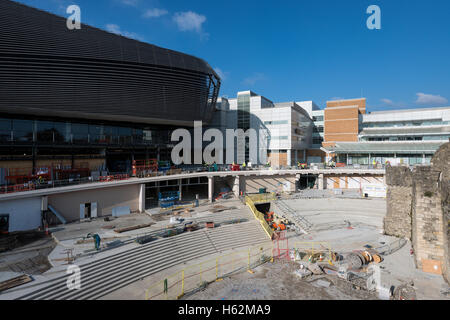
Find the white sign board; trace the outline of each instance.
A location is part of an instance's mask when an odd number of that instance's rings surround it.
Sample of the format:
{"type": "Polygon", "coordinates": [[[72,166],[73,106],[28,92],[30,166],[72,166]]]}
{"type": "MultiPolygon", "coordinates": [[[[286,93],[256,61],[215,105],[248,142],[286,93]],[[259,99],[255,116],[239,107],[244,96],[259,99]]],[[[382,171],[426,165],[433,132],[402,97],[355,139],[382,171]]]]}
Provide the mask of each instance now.
{"type": "Polygon", "coordinates": [[[367,194],[369,196],[367,197],[386,198],[386,186],[378,184],[366,184],[362,186],[362,191],[363,195],[367,194]]]}

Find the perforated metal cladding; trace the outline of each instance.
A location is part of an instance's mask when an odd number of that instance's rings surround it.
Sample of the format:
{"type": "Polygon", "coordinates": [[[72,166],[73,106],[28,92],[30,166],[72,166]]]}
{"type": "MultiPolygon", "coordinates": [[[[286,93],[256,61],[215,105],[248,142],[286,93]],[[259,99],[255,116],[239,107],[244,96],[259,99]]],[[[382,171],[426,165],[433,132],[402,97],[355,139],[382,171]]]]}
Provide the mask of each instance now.
{"type": "Polygon", "coordinates": [[[210,66],[204,61],[195,57],[126,38],[84,25],[80,30],[67,30],[66,19],[7,0],[0,0],[0,112],[11,112],[11,107],[18,113],[33,113],[33,110],[47,110],[51,112],[71,112],[73,117],[84,117],[90,113],[100,116],[104,115],[106,120],[124,120],[126,116],[135,121],[153,123],[162,120],[190,122],[194,120],[202,120],[206,122],[210,120],[220,84],[217,76],[210,66]],[[211,78],[215,79],[210,87],[211,78]]]}

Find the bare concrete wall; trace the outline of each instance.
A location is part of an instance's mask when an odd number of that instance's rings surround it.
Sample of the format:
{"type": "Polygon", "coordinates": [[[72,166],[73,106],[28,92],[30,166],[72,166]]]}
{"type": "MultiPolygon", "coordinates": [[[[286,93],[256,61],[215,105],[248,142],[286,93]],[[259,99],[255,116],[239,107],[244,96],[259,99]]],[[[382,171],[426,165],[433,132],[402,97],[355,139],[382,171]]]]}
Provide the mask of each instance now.
{"type": "Polygon", "coordinates": [[[263,176],[245,177],[241,177],[241,179],[245,179],[245,188],[247,193],[258,193],[260,188],[266,188],[268,192],[285,191],[290,192],[295,192],[295,175],[282,175],[278,176],[263,176]]]}
{"type": "Polygon", "coordinates": [[[358,189],[366,185],[378,185],[383,186],[385,185],[384,176],[382,175],[366,175],[362,176],[356,175],[324,175],[324,181],[325,185],[323,186],[327,189],[358,189]]]}
{"type": "Polygon", "coordinates": [[[22,231],[26,231],[36,229],[41,226],[41,197],[33,197],[35,198],[20,199],[16,200],[4,201],[0,202],[0,214],[9,214],[9,232],[22,231]]]}
{"type": "Polygon", "coordinates": [[[83,191],[78,191],[48,196],[48,203],[52,206],[69,221],[75,221],[80,219],[80,204],[87,203],[97,202],[97,210],[98,216],[105,216],[112,215],[112,209],[115,207],[129,206],[132,212],[139,210],[139,197],[140,185],[138,184],[131,185],[83,191]]]}

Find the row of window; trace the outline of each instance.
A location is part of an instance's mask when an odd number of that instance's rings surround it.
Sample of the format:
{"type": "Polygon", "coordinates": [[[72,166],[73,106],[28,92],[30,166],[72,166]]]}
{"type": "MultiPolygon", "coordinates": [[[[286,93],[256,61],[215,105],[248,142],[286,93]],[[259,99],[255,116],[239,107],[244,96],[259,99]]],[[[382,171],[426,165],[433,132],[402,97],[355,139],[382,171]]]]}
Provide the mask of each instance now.
{"type": "Polygon", "coordinates": [[[450,139],[450,135],[435,135],[431,136],[404,136],[384,137],[373,137],[363,138],[363,140],[368,141],[420,141],[441,140],[446,140],[450,139]]]}
{"type": "Polygon", "coordinates": [[[324,116],[313,116],[313,121],[315,122],[324,121],[324,116]]]}
{"type": "MultiPolygon", "coordinates": [[[[432,155],[425,155],[425,157],[422,155],[398,155],[395,158],[394,155],[371,155],[369,164],[369,155],[348,155],[348,164],[351,165],[355,164],[366,165],[375,163],[384,164],[388,161],[392,163],[393,162],[397,162],[403,164],[415,165],[418,164],[429,164],[431,160],[432,155]]],[[[338,161],[345,163],[347,159],[343,154],[338,157],[338,161]]]]}
{"type": "Polygon", "coordinates": [[[267,139],[269,140],[287,140],[290,138],[287,136],[272,136],[267,139]]]}
{"type": "Polygon", "coordinates": [[[289,120],[279,120],[277,121],[264,121],[264,125],[282,125],[290,123],[287,121],[289,120]]]}
{"type": "Polygon", "coordinates": [[[323,140],[323,138],[321,137],[313,137],[312,142],[312,144],[317,145],[322,144],[323,140]]]}
{"type": "Polygon", "coordinates": [[[424,120],[422,121],[408,121],[386,122],[379,122],[367,123],[363,123],[363,127],[366,128],[389,127],[400,127],[421,126],[443,125],[449,125],[450,121],[434,120],[424,120]]]}
{"type": "Polygon", "coordinates": [[[322,126],[314,126],[313,128],[313,132],[323,133],[324,131],[324,127],[322,126]]]}
{"type": "Polygon", "coordinates": [[[43,143],[72,144],[70,143],[81,144],[89,143],[92,144],[142,144],[169,143],[169,131],[155,131],[128,127],[110,126],[99,124],[88,124],[65,122],[48,121],[13,119],[0,119],[0,142],[15,142],[30,143],[34,142],[43,143]]]}

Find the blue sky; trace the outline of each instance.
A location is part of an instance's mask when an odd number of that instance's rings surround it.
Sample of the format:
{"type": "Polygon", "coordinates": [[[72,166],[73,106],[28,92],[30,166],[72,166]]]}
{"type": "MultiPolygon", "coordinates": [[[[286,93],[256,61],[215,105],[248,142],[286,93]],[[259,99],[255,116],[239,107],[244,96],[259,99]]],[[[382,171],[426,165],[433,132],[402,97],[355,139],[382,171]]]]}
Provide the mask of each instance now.
{"type": "Polygon", "coordinates": [[[275,102],[313,100],[323,109],[327,100],[366,97],[369,111],[424,107],[450,106],[450,0],[341,0],[291,0],[280,1],[266,0],[207,0],[20,0],[20,2],[65,16],[66,7],[72,3],[81,6],[81,22],[118,33],[160,46],[195,55],[206,60],[223,78],[221,95],[235,98],[237,91],[252,90],[275,102]],[[369,16],[366,12],[367,7],[374,4],[381,8],[381,30],[369,30],[365,24],[369,16]]]}

